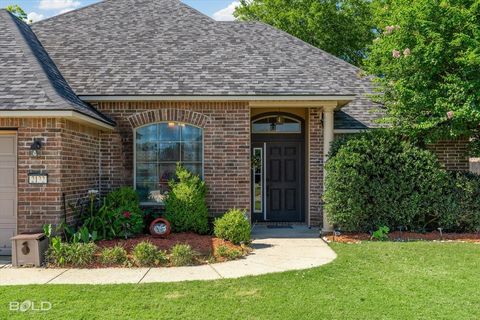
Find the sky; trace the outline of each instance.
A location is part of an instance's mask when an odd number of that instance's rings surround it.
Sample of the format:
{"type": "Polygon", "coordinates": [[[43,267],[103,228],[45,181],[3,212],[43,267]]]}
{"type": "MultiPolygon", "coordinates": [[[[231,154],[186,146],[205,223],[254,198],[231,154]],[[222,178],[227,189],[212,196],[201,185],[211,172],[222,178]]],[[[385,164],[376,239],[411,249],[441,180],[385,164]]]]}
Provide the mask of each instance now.
{"type": "MultiPolygon", "coordinates": [[[[0,0],[0,8],[3,8],[9,5],[16,4],[23,8],[27,13],[30,19],[34,22],[53,16],[72,10],[80,8],[101,1],[99,0],[0,0]]],[[[183,2],[205,14],[206,14],[217,20],[232,20],[234,19],[232,14],[236,5],[240,3],[236,0],[181,0],[183,2]]]]}

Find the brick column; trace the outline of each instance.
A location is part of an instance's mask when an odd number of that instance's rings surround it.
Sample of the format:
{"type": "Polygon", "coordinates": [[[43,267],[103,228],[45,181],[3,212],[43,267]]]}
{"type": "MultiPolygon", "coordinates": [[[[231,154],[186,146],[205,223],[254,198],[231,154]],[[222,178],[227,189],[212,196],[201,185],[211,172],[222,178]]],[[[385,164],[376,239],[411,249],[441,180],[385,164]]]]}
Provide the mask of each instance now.
{"type": "Polygon", "coordinates": [[[311,226],[320,226],[322,222],[322,204],[323,182],[323,140],[322,117],[322,108],[308,108],[308,195],[308,224],[311,226]]]}

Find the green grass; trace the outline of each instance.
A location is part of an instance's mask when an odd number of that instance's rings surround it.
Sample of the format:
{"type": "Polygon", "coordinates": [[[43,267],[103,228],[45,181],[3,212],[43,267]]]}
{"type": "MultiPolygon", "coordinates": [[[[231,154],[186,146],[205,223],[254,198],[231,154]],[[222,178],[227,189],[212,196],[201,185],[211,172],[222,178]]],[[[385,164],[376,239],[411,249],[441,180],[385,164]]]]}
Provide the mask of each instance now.
{"type": "Polygon", "coordinates": [[[237,279],[202,282],[130,285],[57,285],[0,287],[0,319],[148,319],[360,319],[480,319],[480,244],[419,242],[409,243],[370,242],[359,244],[333,244],[333,248],[338,254],[338,258],[328,265],[308,270],[237,279]],[[34,301],[50,301],[54,306],[49,312],[9,312],[8,301],[22,301],[27,299],[34,301]]]}

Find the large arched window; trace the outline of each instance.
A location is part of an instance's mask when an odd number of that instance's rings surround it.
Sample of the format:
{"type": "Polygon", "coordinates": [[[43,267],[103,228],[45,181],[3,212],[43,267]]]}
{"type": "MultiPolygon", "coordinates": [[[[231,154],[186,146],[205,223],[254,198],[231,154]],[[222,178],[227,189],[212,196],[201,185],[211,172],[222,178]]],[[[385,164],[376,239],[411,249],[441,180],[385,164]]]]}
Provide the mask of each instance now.
{"type": "Polygon", "coordinates": [[[203,133],[201,128],[186,124],[173,122],[162,122],[141,127],[136,129],[135,134],[135,186],[140,196],[141,202],[162,203],[165,193],[168,192],[168,181],[174,177],[176,163],[181,162],[190,172],[203,176],[203,133]]]}

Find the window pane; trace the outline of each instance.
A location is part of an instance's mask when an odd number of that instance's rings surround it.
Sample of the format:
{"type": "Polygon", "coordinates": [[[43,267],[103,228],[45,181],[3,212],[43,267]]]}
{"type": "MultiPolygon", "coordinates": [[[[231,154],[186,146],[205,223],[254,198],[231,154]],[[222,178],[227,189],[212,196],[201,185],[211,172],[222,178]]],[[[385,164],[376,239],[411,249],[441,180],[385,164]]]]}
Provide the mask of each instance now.
{"type": "Polygon", "coordinates": [[[186,163],[185,165],[184,163],[185,168],[191,172],[192,173],[201,177],[202,175],[202,165],[200,164],[190,164],[186,163]]]}
{"type": "Polygon", "coordinates": [[[158,173],[160,188],[163,192],[168,190],[168,182],[173,179],[175,178],[175,174],[176,164],[166,164],[162,163],[158,165],[158,173]]]}
{"type": "Polygon", "coordinates": [[[157,189],[157,184],[142,183],[138,183],[137,181],[136,189],[139,195],[140,199],[140,201],[144,202],[151,201],[150,196],[151,192],[157,189]]]}
{"type": "Polygon", "coordinates": [[[158,182],[156,171],[156,164],[154,163],[139,163],[137,164],[136,173],[136,178],[137,184],[140,183],[147,183],[158,182]]]}
{"type": "Polygon", "coordinates": [[[202,157],[202,152],[201,143],[191,142],[184,142],[186,143],[182,143],[182,156],[181,160],[184,161],[201,161],[202,157]]]}
{"type": "Polygon", "coordinates": [[[137,143],[139,143],[152,142],[157,140],[157,125],[152,125],[144,127],[138,129],[136,133],[136,139],[137,143]]]}
{"type": "Polygon", "coordinates": [[[185,125],[186,126],[182,127],[182,140],[185,141],[194,141],[201,142],[202,140],[202,134],[201,129],[196,127],[185,125]]]}
{"type": "Polygon", "coordinates": [[[281,117],[274,116],[270,117],[264,118],[254,121],[252,124],[252,132],[257,133],[271,133],[280,132],[297,133],[301,133],[301,124],[298,120],[286,117],[281,117]]]}
{"type": "Polygon", "coordinates": [[[158,161],[162,162],[163,161],[172,161],[176,162],[180,161],[180,152],[179,143],[175,142],[169,142],[165,143],[159,143],[158,154],[158,161]]]}
{"type": "Polygon", "coordinates": [[[162,141],[180,141],[180,128],[181,128],[178,124],[168,123],[162,123],[160,124],[159,125],[159,140],[162,141]]]}
{"type": "Polygon", "coordinates": [[[156,162],[157,160],[157,143],[155,142],[147,142],[141,143],[137,142],[137,146],[136,155],[137,161],[142,162],[156,162]]]}

